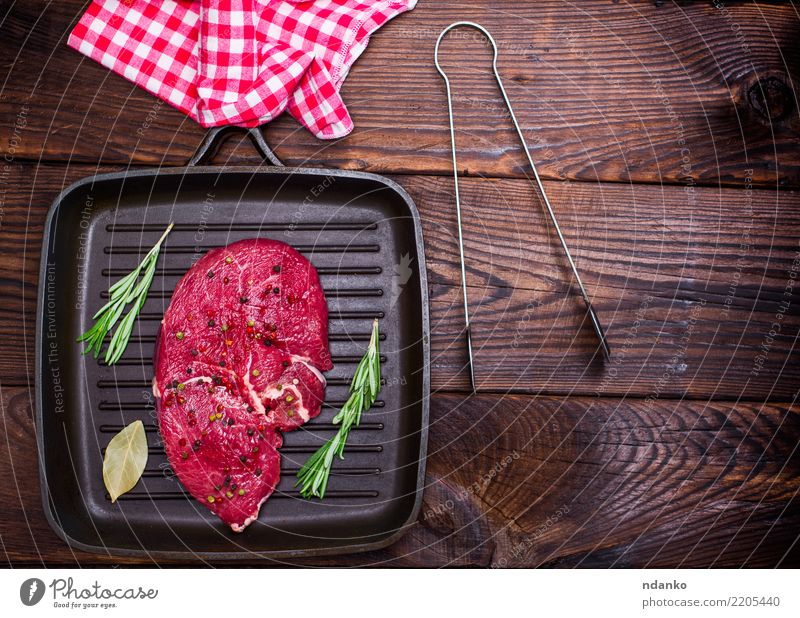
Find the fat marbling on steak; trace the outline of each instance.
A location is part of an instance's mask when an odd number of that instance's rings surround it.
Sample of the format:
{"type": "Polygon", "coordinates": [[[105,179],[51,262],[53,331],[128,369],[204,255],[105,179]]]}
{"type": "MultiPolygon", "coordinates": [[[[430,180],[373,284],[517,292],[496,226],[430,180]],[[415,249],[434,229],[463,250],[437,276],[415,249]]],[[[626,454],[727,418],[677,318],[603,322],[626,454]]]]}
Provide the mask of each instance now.
{"type": "Polygon", "coordinates": [[[273,492],[279,480],[282,432],[293,430],[320,413],[326,383],[322,373],[333,368],[328,347],[328,310],[317,272],[307,259],[283,242],[259,239],[241,241],[209,252],[188,271],[176,287],[163,320],[156,345],[154,387],[161,435],[171,467],[189,492],[236,531],[240,531],[256,519],[261,505],[273,492]]]}

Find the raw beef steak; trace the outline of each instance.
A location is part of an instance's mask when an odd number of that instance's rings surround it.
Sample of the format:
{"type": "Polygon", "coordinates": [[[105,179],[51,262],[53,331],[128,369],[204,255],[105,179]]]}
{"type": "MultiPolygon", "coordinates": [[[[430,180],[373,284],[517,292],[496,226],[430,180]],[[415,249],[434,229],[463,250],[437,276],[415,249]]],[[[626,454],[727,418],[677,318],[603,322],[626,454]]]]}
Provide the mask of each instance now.
{"type": "Polygon", "coordinates": [[[291,431],[319,414],[326,384],[322,372],[332,369],[327,337],[328,309],[316,270],[305,258],[285,243],[262,239],[241,241],[209,252],[190,269],[176,287],[163,320],[156,345],[154,387],[161,433],[170,465],[189,492],[238,532],[257,518],[260,507],[279,482],[281,432],[291,431]]]}

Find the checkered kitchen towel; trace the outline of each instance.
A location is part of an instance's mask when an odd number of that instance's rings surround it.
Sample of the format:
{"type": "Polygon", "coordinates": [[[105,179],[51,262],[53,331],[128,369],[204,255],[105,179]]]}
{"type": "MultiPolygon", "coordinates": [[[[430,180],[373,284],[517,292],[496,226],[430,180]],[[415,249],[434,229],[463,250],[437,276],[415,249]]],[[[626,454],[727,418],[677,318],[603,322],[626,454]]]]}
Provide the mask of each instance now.
{"type": "Polygon", "coordinates": [[[418,0],[94,0],[71,33],[67,44],[176,107],[206,127],[230,124],[251,127],[268,122],[286,110],[318,137],[328,139],[347,135],[354,126],[339,91],[349,69],[366,47],[371,33],[395,16],[414,7],[418,0]]]}

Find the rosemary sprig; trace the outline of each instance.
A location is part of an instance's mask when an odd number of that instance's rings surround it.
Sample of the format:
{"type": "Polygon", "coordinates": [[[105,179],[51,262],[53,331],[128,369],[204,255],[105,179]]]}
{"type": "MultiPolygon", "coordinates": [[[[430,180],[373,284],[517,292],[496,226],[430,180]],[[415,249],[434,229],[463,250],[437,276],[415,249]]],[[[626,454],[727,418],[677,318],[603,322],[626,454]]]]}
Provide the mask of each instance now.
{"type": "Polygon", "coordinates": [[[77,339],[78,342],[87,342],[83,355],[93,351],[94,358],[98,357],[105,339],[117,323],[127,305],[133,303],[129,311],[120,322],[113,334],[105,353],[104,359],[107,365],[115,364],[121,357],[127,345],[132,332],[134,322],[143,307],[153,279],[161,245],[172,229],[174,223],[170,223],[157,243],[150,250],[136,269],[109,287],[109,300],[93,317],[94,325],[77,339]]]}
{"type": "Polygon", "coordinates": [[[302,497],[309,499],[314,496],[324,498],[333,461],[334,456],[344,459],[343,455],[346,442],[351,428],[359,425],[362,413],[370,408],[376,399],[381,387],[379,336],[378,319],[373,322],[372,334],[367,351],[361,360],[356,370],[350,386],[350,396],[341,409],[333,419],[333,424],[341,424],[337,434],[316,451],[305,463],[299,471],[296,486],[301,485],[300,493],[302,497]]]}

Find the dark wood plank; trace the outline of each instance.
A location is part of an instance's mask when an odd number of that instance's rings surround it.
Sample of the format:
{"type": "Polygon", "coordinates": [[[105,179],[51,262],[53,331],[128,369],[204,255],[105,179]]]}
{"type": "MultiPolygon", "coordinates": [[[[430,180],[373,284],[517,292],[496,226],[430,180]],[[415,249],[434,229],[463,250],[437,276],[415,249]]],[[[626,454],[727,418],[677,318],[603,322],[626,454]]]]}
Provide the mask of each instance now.
{"type": "MultiPolygon", "coordinates": [[[[795,85],[800,67],[800,48],[796,45],[797,13],[791,3],[726,3],[723,11],[710,3],[599,2],[576,5],[554,0],[535,2],[468,0],[461,2],[425,2],[378,33],[346,82],[343,90],[356,122],[356,132],[336,145],[319,141],[285,117],[268,128],[268,139],[286,162],[400,173],[450,173],[449,139],[443,84],[433,65],[433,46],[439,31],[456,17],[481,21],[501,43],[500,67],[534,156],[546,178],[693,184],[761,184],[769,187],[798,185],[800,179],[797,143],[800,131],[795,85]]],[[[66,47],[66,36],[84,6],[84,0],[6,2],[0,16],[0,53],[5,60],[0,80],[0,118],[4,127],[0,148],[18,158],[171,164],[183,163],[202,138],[201,128],[164,104],[66,47]],[[20,115],[25,125],[15,136],[14,125],[20,115]]],[[[445,59],[454,82],[461,170],[477,175],[522,177],[528,170],[491,75],[489,50],[469,32],[446,44],[445,59]]],[[[249,151],[233,155],[236,160],[253,160],[249,151]]]]}
{"type": "MultiPolygon", "coordinates": [[[[478,383],[484,389],[555,394],[789,400],[795,395],[800,378],[797,338],[800,331],[800,286],[794,285],[800,264],[800,195],[790,192],[697,189],[689,201],[682,189],[643,185],[547,183],[567,236],[615,352],[611,364],[594,359],[596,342],[557,245],[527,181],[468,179],[463,185],[465,232],[478,383]]],[[[5,197],[2,247],[0,251],[0,285],[7,300],[0,309],[0,336],[16,343],[0,357],[0,370],[6,381],[26,385],[32,375],[34,318],[42,230],[45,212],[58,192],[73,180],[96,172],[90,166],[24,166],[13,167],[5,197]]],[[[450,179],[410,176],[397,178],[412,194],[421,212],[425,235],[432,319],[432,376],[434,390],[466,390],[467,384],[455,220],[450,179]]]]}
{"type": "MultiPolygon", "coordinates": [[[[487,395],[475,397],[439,394],[432,397],[432,417],[424,505],[416,525],[397,544],[380,552],[303,562],[307,564],[407,566],[702,567],[797,567],[800,563],[798,545],[800,470],[797,441],[800,430],[800,409],[796,406],[742,403],[657,401],[652,403],[624,399],[556,398],[487,395]]],[[[2,388],[3,435],[0,463],[11,481],[0,485],[4,516],[0,520],[3,561],[17,566],[149,563],[71,551],[49,528],[42,513],[29,391],[23,388],[2,388]]]]}

